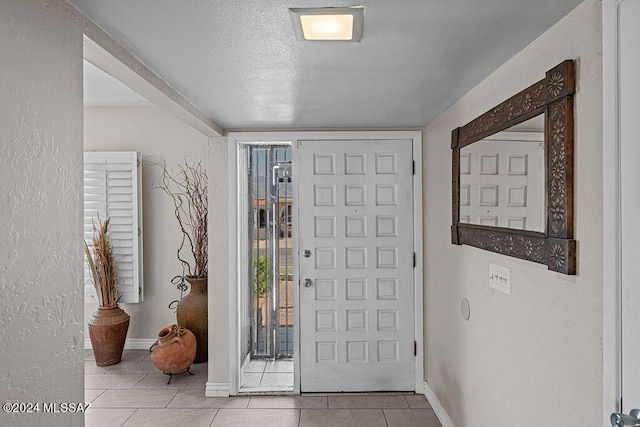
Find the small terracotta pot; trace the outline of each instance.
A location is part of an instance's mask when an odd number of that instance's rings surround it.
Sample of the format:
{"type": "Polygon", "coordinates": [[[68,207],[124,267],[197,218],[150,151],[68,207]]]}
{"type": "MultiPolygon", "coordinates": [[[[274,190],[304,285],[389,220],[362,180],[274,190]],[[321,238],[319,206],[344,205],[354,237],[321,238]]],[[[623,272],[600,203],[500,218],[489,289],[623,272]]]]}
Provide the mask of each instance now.
{"type": "Polygon", "coordinates": [[[98,307],[98,311],[94,312],[88,323],[88,329],[97,366],[108,366],[116,364],[120,362],[125,342],[130,320],[130,316],[118,306],[113,307],[98,307]]]}
{"type": "Polygon", "coordinates": [[[174,374],[181,373],[188,369],[195,359],[197,346],[195,337],[193,333],[187,329],[181,328],[174,324],[161,330],[158,334],[158,338],[154,344],[150,347],[151,359],[156,367],[166,374],[174,374]]]}

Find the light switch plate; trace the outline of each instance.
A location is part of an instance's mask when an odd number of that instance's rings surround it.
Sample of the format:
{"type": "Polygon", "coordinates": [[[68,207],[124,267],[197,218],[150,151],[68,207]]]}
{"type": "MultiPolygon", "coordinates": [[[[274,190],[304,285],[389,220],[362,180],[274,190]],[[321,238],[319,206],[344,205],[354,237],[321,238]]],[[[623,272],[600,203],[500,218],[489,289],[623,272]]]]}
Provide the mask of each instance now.
{"type": "Polygon", "coordinates": [[[507,295],[511,295],[510,269],[494,264],[489,264],[489,286],[507,295]]]}

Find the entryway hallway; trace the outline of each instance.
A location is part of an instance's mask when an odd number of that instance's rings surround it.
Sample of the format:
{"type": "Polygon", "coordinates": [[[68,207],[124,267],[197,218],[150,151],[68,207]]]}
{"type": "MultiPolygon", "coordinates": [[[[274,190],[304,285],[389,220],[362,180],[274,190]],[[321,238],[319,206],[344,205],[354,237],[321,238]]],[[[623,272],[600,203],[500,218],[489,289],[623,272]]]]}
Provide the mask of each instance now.
{"type": "Polygon", "coordinates": [[[171,426],[208,427],[229,426],[248,427],[253,426],[272,427],[365,427],[442,427],[424,396],[407,393],[308,394],[284,396],[245,396],[225,398],[208,398],[203,395],[207,377],[207,363],[194,364],[191,369],[193,376],[186,374],[176,376],[167,384],[168,377],[163,374],[151,363],[148,350],[125,350],[121,362],[111,367],[100,368],[95,365],[92,352],[86,349],[85,366],[85,401],[92,403],[85,417],[86,427],[116,427],[171,426]]]}

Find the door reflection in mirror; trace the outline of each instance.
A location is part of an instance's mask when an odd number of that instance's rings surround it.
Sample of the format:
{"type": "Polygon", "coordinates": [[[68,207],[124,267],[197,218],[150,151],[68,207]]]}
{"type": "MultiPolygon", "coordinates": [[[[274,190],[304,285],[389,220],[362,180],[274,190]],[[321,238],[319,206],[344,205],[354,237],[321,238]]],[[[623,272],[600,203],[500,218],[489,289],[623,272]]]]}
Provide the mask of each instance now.
{"type": "Polygon", "coordinates": [[[460,151],[460,223],[465,223],[541,232],[546,232],[546,199],[544,137],[544,115],[539,115],[464,147],[460,151]]]}

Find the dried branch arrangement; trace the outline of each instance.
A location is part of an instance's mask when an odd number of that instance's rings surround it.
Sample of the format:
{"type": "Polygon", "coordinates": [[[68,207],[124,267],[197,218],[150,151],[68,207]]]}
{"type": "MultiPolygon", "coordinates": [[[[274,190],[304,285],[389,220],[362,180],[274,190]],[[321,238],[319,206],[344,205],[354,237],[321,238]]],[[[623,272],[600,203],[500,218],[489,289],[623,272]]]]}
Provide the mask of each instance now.
{"type": "Polygon", "coordinates": [[[188,277],[203,278],[208,276],[208,185],[207,174],[199,161],[190,165],[185,161],[185,165],[178,165],[178,172],[172,176],[164,162],[160,165],[162,172],[159,187],[172,199],[174,206],[174,214],[179,224],[182,235],[181,243],[177,251],[177,257],[188,273],[188,277]],[[193,262],[182,254],[185,250],[191,252],[193,262]]]}
{"type": "Polygon", "coordinates": [[[102,223],[98,214],[97,221],[98,227],[94,222],[94,233],[92,241],[93,255],[85,240],[84,244],[85,253],[90,269],[99,304],[102,307],[113,307],[117,306],[119,297],[116,270],[116,266],[111,248],[108,239],[107,234],[109,222],[108,218],[102,223]]]}

